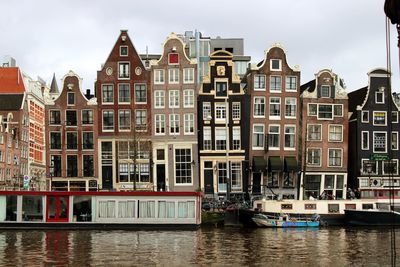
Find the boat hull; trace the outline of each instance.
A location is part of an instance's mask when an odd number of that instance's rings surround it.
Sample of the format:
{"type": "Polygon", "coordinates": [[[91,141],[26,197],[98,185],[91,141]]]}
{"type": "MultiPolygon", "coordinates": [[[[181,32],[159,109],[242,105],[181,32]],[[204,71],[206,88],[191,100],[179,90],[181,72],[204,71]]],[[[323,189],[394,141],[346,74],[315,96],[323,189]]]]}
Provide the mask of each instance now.
{"type": "Polygon", "coordinates": [[[396,226],[400,226],[400,213],[397,212],[393,212],[385,210],[345,210],[345,216],[347,224],[355,226],[390,226],[394,225],[396,226]]]}
{"type": "Polygon", "coordinates": [[[255,224],[259,227],[263,227],[284,228],[295,228],[302,227],[300,228],[307,227],[319,227],[321,222],[317,221],[308,221],[294,220],[286,221],[275,219],[264,218],[258,217],[253,217],[252,221],[253,220],[255,224]]]}

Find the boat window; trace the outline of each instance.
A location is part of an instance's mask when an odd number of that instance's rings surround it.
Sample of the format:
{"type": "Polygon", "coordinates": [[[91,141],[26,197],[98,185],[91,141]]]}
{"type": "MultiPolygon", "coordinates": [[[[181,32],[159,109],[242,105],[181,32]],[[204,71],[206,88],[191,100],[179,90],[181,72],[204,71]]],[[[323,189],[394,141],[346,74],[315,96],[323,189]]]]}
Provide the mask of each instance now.
{"type": "Polygon", "coordinates": [[[139,217],[142,218],[154,218],[155,216],[155,201],[139,201],[139,217]]]}
{"type": "Polygon", "coordinates": [[[42,196],[23,196],[22,211],[22,220],[25,221],[42,221],[43,219],[43,203],[42,196]]]}
{"type": "Polygon", "coordinates": [[[373,204],[362,204],[362,209],[364,210],[373,209],[373,204]]]}
{"type": "Polygon", "coordinates": [[[316,208],[316,204],[305,204],[305,209],[308,210],[315,210],[316,208]]]}
{"type": "Polygon", "coordinates": [[[158,204],[158,218],[175,218],[175,202],[169,201],[159,201],[158,204]]]}
{"type": "Polygon", "coordinates": [[[85,221],[92,221],[92,204],[91,197],[89,196],[74,196],[73,201],[73,220],[76,221],[80,222],[85,221]]]}
{"type": "Polygon", "coordinates": [[[356,209],[356,204],[345,204],[345,209],[356,209]]]}
{"type": "Polygon", "coordinates": [[[13,196],[9,195],[11,196],[6,196],[6,216],[5,220],[8,221],[16,221],[17,217],[17,196],[13,196]]]}
{"type": "Polygon", "coordinates": [[[103,201],[99,201],[98,217],[101,218],[115,218],[115,200],[101,200],[103,201]]]}
{"type": "Polygon", "coordinates": [[[178,218],[194,218],[195,216],[195,205],[194,201],[188,201],[186,202],[178,202],[178,218]]]}
{"type": "Polygon", "coordinates": [[[119,201],[118,204],[118,217],[121,218],[134,218],[135,216],[135,210],[136,202],[133,200],[130,200],[126,201],[119,201]]]}
{"type": "Polygon", "coordinates": [[[292,204],[281,204],[281,209],[292,209],[292,207],[293,209],[292,204]]]}
{"type": "Polygon", "coordinates": [[[339,204],[328,204],[328,212],[331,213],[338,213],[339,211],[339,204]]]}

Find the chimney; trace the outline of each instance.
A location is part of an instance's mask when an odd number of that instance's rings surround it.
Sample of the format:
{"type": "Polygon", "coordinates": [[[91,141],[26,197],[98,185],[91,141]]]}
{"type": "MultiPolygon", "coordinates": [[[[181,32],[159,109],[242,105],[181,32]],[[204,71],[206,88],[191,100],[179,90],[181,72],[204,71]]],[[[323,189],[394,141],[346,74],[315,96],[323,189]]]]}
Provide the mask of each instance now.
{"type": "Polygon", "coordinates": [[[16,60],[12,57],[8,55],[6,56],[4,56],[3,61],[2,67],[16,67],[16,60]]]}

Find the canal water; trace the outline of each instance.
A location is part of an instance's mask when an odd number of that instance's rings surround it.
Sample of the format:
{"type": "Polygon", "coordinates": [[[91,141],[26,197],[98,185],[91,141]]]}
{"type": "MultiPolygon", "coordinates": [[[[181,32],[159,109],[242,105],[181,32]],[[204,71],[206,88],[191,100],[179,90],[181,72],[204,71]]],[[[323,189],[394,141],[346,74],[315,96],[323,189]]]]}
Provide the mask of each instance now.
{"type": "MultiPolygon", "coordinates": [[[[390,266],[391,258],[391,238],[390,229],[340,228],[304,229],[251,229],[229,228],[203,228],[198,230],[188,231],[173,230],[167,231],[65,231],[58,230],[46,231],[0,231],[0,266],[155,266],[185,266],[196,265],[207,266],[211,265],[218,266],[390,266]]],[[[396,245],[400,247],[400,228],[396,232],[396,245]]],[[[400,267],[400,259],[396,262],[400,267]]],[[[396,253],[400,256],[400,249],[396,253]]]]}

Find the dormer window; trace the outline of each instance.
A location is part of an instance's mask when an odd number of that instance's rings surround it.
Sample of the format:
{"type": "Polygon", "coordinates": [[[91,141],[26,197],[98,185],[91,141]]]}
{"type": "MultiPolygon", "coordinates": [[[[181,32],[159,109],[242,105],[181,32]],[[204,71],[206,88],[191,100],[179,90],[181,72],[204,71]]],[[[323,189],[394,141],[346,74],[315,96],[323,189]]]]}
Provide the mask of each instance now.
{"type": "Polygon", "coordinates": [[[169,53],[168,56],[168,64],[171,65],[178,65],[179,63],[179,54],[177,53],[169,53]]]}
{"type": "Polygon", "coordinates": [[[75,103],[75,93],[72,92],[68,92],[67,95],[67,105],[74,105],[75,103]]]}
{"type": "Polygon", "coordinates": [[[271,59],[270,64],[270,70],[275,71],[281,71],[281,60],[279,59],[271,59]]]}
{"type": "Polygon", "coordinates": [[[226,97],[227,95],[227,83],[225,82],[216,82],[216,96],[221,97],[226,97]]]}
{"type": "Polygon", "coordinates": [[[120,46],[120,56],[128,56],[128,46],[120,46]]]}
{"type": "Polygon", "coordinates": [[[324,85],[322,85],[320,91],[321,91],[320,94],[322,98],[330,98],[330,86],[324,85]]]}
{"type": "Polygon", "coordinates": [[[124,63],[119,63],[119,78],[122,79],[128,79],[130,77],[129,62],[122,62],[124,63]]]}
{"type": "Polygon", "coordinates": [[[378,104],[384,104],[384,92],[376,92],[375,95],[375,102],[378,104]]]}

